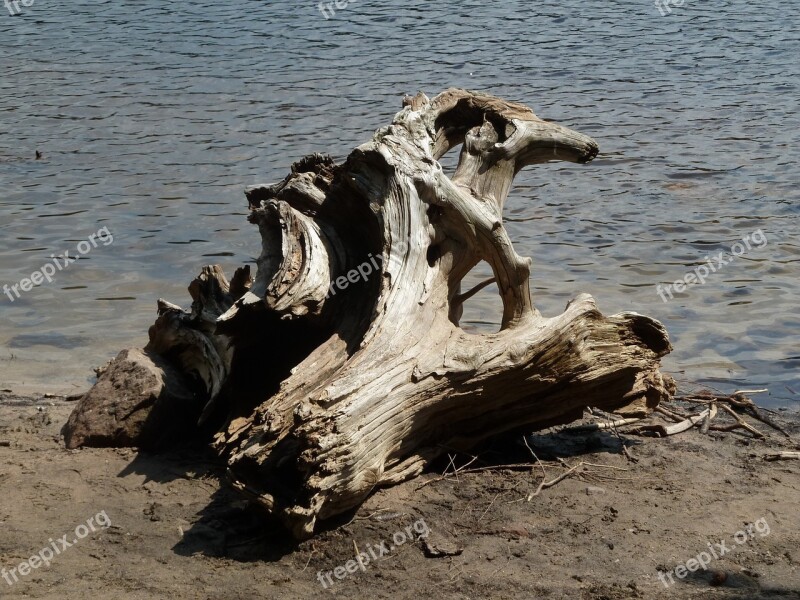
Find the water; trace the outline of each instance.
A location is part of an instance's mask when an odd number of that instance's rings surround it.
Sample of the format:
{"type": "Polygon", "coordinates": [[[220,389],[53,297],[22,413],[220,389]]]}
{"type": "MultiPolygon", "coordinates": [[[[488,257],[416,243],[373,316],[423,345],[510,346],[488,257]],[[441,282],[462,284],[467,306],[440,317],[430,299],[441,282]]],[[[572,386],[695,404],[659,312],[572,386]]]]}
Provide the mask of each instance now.
{"type": "MultiPolygon", "coordinates": [[[[683,381],[699,381],[723,389],[769,387],[768,405],[795,405],[800,397],[797,297],[800,260],[797,181],[800,18],[791,3],[772,0],[757,3],[689,0],[663,17],[650,0],[481,1],[465,0],[355,1],[326,20],[313,1],[71,2],[36,1],[13,17],[0,10],[0,284],[14,285],[24,278],[105,227],[114,237],[14,302],[0,295],[0,387],[74,391],[87,387],[96,367],[124,347],[144,344],[159,296],[187,306],[186,286],[205,263],[220,263],[230,276],[237,265],[252,263],[260,248],[257,230],[247,223],[243,186],[283,179],[292,161],[317,150],[341,158],[391,120],[405,94],[422,90],[431,95],[451,86],[477,89],[529,104],[540,115],[596,137],[602,154],[587,167],[557,163],[533,167],[521,173],[506,206],[506,220],[519,254],[533,256],[534,303],[547,315],[557,314],[577,292],[592,292],[605,314],[631,309],[663,320],[676,347],[665,367],[683,381]],[[666,303],[655,290],[759,229],[768,241],[666,303]]],[[[487,289],[468,306],[465,328],[495,328],[499,321],[499,301],[487,289]]]]}

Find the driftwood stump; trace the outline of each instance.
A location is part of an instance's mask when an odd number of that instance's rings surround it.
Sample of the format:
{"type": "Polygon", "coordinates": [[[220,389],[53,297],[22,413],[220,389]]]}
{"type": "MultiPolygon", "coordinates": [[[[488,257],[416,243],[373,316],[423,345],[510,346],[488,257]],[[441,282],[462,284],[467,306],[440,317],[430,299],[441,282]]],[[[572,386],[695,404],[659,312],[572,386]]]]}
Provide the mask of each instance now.
{"type": "Polygon", "coordinates": [[[283,520],[298,539],[312,535],[316,522],[358,506],[373,489],[413,477],[442,452],[464,449],[501,432],[528,431],[575,420],[587,405],[628,415],[647,412],[675,392],[673,381],[659,371],[659,359],[672,349],[661,323],[633,312],[602,316],[590,295],[581,294],[557,317],[545,318],[534,308],[529,287],[531,260],[517,255],[502,220],[503,205],[517,171],[528,165],[555,160],[588,163],[599,151],[593,139],[539,118],[526,106],[479,93],[450,89],[430,100],[423,94],[405,98],[403,110],[368,143],[353,151],[343,165],[317,154],[296,163],[283,183],[249,187],[250,220],[261,230],[262,246],[254,281],[247,268],[238,270],[230,285],[218,267],[206,267],[190,287],[194,303],[189,313],[163,300],[145,352],[136,355],[140,368],[162,373],[146,390],[127,390],[119,382],[137,371],[129,355],[112,362],[64,426],[67,445],[120,443],[132,439],[153,440],[153,431],[184,431],[192,428],[213,438],[214,446],[228,457],[231,484],[283,520]],[[502,325],[496,334],[468,334],[458,326],[464,302],[481,287],[495,281],[503,303],[502,325]],[[132,433],[120,419],[97,432],[95,415],[113,387],[118,390],[119,415],[147,406],[147,418],[134,420],[132,433]],[[460,282],[481,260],[489,264],[495,276],[472,290],[461,291],[460,282]],[[454,176],[445,176],[438,160],[456,145],[463,145],[454,176]],[[175,412],[163,409],[180,398],[184,423],[176,423],[175,412]]]}

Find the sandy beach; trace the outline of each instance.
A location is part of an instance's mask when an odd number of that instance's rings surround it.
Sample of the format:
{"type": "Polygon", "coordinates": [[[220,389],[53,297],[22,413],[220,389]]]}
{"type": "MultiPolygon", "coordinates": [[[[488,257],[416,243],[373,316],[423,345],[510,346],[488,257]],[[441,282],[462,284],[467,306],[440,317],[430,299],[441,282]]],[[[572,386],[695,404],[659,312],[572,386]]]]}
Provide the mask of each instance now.
{"type": "MultiPolygon", "coordinates": [[[[521,439],[504,438],[476,451],[477,461],[454,475],[447,459],[419,478],[377,492],[356,512],[327,527],[311,540],[296,544],[224,484],[225,466],[205,449],[188,447],[162,454],[139,453],[131,449],[64,449],[59,431],[74,404],[59,397],[22,397],[7,393],[0,397],[0,524],[1,598],[224,599],[259,598],[573,598],[590,599],[665,598],[800,598],[800,461],[767,462],[763,456],[781,450],[798,450],[800,418],[786,411],[776,418],[792,437],[758,426],[766,437],[759,441],[746,432],[702,434],[696,429],[662,440],[627,436],[635,463],[623,456],[619,439],[608,432],[578,433],[538,432],[527,439],[543,465],[535,464],[521,439]],[[577,466],[568,477],[534,495],[544,474],[549,482],[577,466]],[[34,558],[49,547],[53,550],[49,566],[34,558]],[[703,571],[693,559],[709,563],[703,571]],[[23,562],[39,566],[19,569],[23,562]]],[[[472,458],[457,456],[453,462],[461,467],[472,458]]]]}

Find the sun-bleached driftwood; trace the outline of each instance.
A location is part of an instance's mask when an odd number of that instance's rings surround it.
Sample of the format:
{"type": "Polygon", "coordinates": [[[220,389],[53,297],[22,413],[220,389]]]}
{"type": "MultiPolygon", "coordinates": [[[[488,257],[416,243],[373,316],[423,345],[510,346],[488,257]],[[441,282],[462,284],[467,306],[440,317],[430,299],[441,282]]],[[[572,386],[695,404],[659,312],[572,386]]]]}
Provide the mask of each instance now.
{"type": "Polygon", "coordinates": [[[218,269],[206,269],[204,282],[194,284],[191,313],[162,301],[148,348],[177,366],[197,395],[196,409],[205,431],[216,431],[214,446],[228,458],[232,486],[283,520],[298,539],[311,535],[317,522],[358,506],[375,488],[411,478],[443,452],[465,449],[501,432],[539,429],[576,420],[588,405],[630,417],[641,416],[674,393],[673,381],[659,372],[660,358],[671,350],[666,331],[656,320],[631,312],[603,316],[587,293],[578,295],[560,315],[547,319],[536,310],[530,292],[531,260],[517,255],[501,215],[515,175],[524,167],[553,160],[587,163],[598,153],[593,139],[537,117],[528,107],[480,93],[451,89],[431,99],[422,94],[405,98],[403,111],[340,164],[316,154],[293,165],[291,174],[281,183],[247,188],[251,222],[259,227],[263,245],[254,280],[239,272],[230,287],[218,269]],[[461,291],[461,281],[482,260],[490,265],[498,289],[502,303],[501,327],[495,334],[469,334],[459,326],[463,305],[476,290],[461,291]],[[462,152],[454,175],[446,176],[438,160],[459,144],[462,152]]]}
{"type": "Polygon", "coordinates": [[[764,456],[765,460],[769,461],[792,460],[800,460],[800,452],[794,451],[783,451],[780,452],[768,454],[764,456]]]}
{"type": "Polygon", "coordinates": [[[669,425],[657,424],[649,424],[640,426],[626,432],[642,435],[655,435],[661,437],[665,437],[681,433],[708,419],[713,417],[709,408],[696,415],[690,417],[682,421],[673,423],[669,425]]]}

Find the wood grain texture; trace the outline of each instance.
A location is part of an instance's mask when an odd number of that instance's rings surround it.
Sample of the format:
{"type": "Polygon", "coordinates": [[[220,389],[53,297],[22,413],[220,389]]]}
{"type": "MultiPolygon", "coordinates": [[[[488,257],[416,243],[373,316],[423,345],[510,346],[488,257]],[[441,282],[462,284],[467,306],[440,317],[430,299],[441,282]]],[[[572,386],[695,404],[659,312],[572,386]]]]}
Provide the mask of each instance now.
{"type": "MultiPolygon", "coordinates": [[[[196,317],[183,352],[175,352],[157,324],[151,334],[163,356],[174,356],[188,379],[203,382],[207,395],[203,421],[217,431],[212,444],[229,459],[229,478],[237,489],[283,520],[297,539],[312,536],[316,522],[356,507],[376,488],[413,477],[442,452],[465,449],[502,432],[540,428],[575,420],[587,405],[631,415],[643,414],[674,394],[674,382],[660,372],[660,358],[671,350],[667,333],[659,321],[631,312],[602,316],[590,295],[580,294],[557,317],[545,318],[536,309],[530,294],[531,259],[517,255],[501,215],[515,175],[526,166],[553,160],[588,163],[599,151],[592,138],[538,118],[528,107],[479,93],[451,88],[431,100],[423,94],[408,98],[394,120],[337,166],[328,156],[312,155],[295,164],[283,183],[248,187],[251,216],[263,239],[254,282],[241,283],[220,302],[206,297],[225,284],[196,286],[195,306],[214,306],[204,313],[215,326],[198,328],[196,317]],[[474,291],[462,292],[461,281],[482,260],[490,265],[503,303],[502,325],[496,334],[468,334],[459,325],[463,304],[474,291]],[[448,178],[437,160],[458,144],[462,150],[456,172],[448,178]]],[[[181,328],[182,319],[174,317],[169,326],[181,328]]]]}

